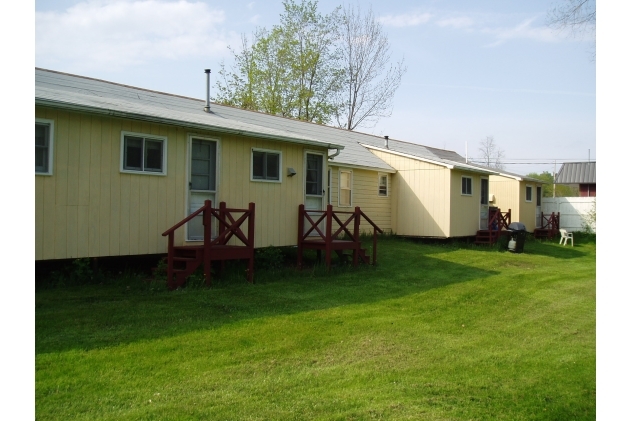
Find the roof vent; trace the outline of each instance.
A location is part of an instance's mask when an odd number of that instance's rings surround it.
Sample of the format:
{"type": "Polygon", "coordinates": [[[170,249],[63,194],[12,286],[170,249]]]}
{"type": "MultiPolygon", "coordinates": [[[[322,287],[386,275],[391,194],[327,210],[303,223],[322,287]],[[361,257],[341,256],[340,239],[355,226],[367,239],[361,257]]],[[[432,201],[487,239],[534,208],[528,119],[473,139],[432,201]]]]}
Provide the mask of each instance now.
{"type": "Polygon", "coordinates": [[[204,109],[205,112],[210,112],[210,76],[211,70],[209,69],[205,69],[206,77],[206,103],[204,109]]]}
{"type": "Polygon", "coordinates": [[[386,148],[389,148],[389,136],[385,135],[387,136],[384,136],[385,141],[384,144],[386,148]]]}

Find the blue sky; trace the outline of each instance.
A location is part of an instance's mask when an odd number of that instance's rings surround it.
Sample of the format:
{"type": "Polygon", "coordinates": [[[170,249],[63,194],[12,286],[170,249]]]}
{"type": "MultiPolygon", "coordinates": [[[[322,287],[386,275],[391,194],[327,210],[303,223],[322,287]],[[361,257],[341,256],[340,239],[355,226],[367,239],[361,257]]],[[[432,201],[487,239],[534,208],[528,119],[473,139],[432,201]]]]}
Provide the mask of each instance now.
{"type": "MultiPolygon", "coordinates": [[[[382,23],[389,37],[393,60],[405,59],[408,70],[395,97],[392,117],[380,120],[374,127],[359,129],[369,133],[456,151],[477,158],[480,140],[492,135],[505,153],[508,170],[520,173],[554,171],[554,161],[586,160],[596,158],[596,87],[595,64],[592,59],[593,40],[573,38],[545,27],[546,13],[557,0],[505,1],[393,1],[372,3],[373,12],[382,23]]],[[[40,67],[98,78],[151,89],[200,98],[205,95],[204,68],[211,68],[215,77],[221,61],[232,62],[228,46],[239,47],[241,33],[249,35],[257,26],[272,27],[282,10],[282,1],[198,1],[194,0],[100,1],[53,0],[35,2],[35,65],[40,67]]],[[[319,9],[326,14],[341,2],[324,0],[319,2],[319,9]]],[[[372,5],[368,2],[359,2],[364,10],[372,5]]]]}

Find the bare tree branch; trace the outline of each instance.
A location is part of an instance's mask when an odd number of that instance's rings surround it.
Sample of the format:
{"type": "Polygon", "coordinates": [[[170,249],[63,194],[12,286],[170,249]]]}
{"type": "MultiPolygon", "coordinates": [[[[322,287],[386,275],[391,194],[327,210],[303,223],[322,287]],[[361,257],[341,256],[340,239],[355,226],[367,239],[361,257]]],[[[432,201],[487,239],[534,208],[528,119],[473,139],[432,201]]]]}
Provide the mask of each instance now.
{"type": "Polygon", "coordinates": [[[342,104],[336,117],[339,126],[351,131],[360,126],[372,128],[381,117],[390,117],[392,109],[392,99],[400,84],[402,76],[406,71],[403,60],[393,65],[389,64],[390,58],[390,46],[386,35],[370,9],[363,16],[359,7],[349,6],[343,7],[341,21],[341,31],[342,59],[345,72],[345,89],[342,90],[340,100],[342,104]]]}
{"type": "Polygon", "coordinates": [[[596,14],[596,0],[560,0],[560,3],[548,11],[547,25],[552,28],[560,31],[569,30],[574,37],[589,37],[593,39],[594,44],[593,59],[595,59],[596,14]]]}
{"type": "Polygon", "coordinates": [[[487,136],[486,139],[482,139],[480,142],[479,151],[481,154],[482,160],[482,164],[489,168],[504,169],[503,160],[505,157],[504,151],[497,146],[494,140],[494,136],[487,136]]]}

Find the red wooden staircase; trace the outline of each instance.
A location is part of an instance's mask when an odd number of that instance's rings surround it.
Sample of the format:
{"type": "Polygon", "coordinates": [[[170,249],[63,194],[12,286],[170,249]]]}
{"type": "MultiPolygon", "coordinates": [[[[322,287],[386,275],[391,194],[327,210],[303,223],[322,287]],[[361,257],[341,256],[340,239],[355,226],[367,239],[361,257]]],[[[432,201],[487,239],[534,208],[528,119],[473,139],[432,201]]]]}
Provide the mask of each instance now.
{"type": "Polygon", "coordinates": [[[550,239],[554,238],[559,234],[560,222],[560,212],[556,213],[553,213],[547,216],[542,213],[541,214],[540,228],[536,228],[534,231],[534,237],[538,239],[550,239]]]}
{"type": "Polygon", "coordinates": [[[325,263],[328,270],[331,265],[331,252],[335,252],[344,262],[352,256],[354,267],[358,264],[359,260],[370,265],[371,259],[366,253],[366,249],[361,248],[359,225],[362,217],[373,227],[373,247],[372,264],[376,264],[377,254],[377,233],[384,232],[363,213],[359,207],[355,207],[355,212],[334,212],[332,205],[327,205],[326,211],[319,211],[305,210],[304,205],[299,205],[298,247],[298,267],[302,268],[303,249],[314,249],[320,251],[325,250],[325,263]],[[348,219],[344,222],[340,219],[340,215],[348,215],[348,219]],[[334,220],[338,227],[333,233],[333,224],[334,220]],[[324,233],[319,226],[324,223],[324,233]],[[352,224],[353,228],[352,233],[348,226],[352,224]],[[305,230],[305,221],[308,225],[305,230]]]}
{"type": "Polygon", "coordinates": [[[200,265],[204,264],[204,274],[207,287],[211,285],[211,262],[239,259],[249,259],[248,272],[248,282],[253,283],[254,243],[254,229],[255,207],[254,203],[250,203],[248,209],[233,209],[227,208],[225,202],[221,202],[219,208],[212,208],[212,202],[207,200],[201,208],[166,231],[161,236],[168,236],[167,277],[167,286],[172,290],[182,286],[186,281],[187,277],[194,273],[200,265]],[[200,214],[202,214],[204,231],[204,240],[203,245],[174,246],[174,231],[200,214]],[[212,227],[215,221],[218,225],[218,234],[213,240],[212,227]],[[247,237],[240,226],[247,220],[247,237]],[[233,241],[229,244],[232,238],[239,241],[233,241]]]}
{"type": "Polygon", "coordinates": [[[476,235],[475,244],[488,245],[492,245],[496,243],[502,235],[506,233],[506,229],[511,222],[511,208],[506,212],[501,212],[501,209],[497,208],[489,208],[488,228],[483,230],[477,230],[476,235]]]}

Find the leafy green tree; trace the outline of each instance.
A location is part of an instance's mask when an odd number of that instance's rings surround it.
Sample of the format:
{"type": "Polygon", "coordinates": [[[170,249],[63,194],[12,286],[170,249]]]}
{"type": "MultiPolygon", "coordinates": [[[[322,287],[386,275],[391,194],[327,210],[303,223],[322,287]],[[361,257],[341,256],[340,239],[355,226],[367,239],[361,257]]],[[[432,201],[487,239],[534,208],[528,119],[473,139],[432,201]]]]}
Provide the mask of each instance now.
{"type": "Polygon", "coordinates": [[[240,52],[232,49],[235,64],[229,69],[221,63],[214,101],[228,105],[325,124],[336,121],[338,126],[351,131],[360,126],[371,127],[379,118],[391,116],[392,99],[406,70],[403,61],[390,65],[390,46],[383,29],[370,10],[363,15],[358,7],[337,8],[328,15],[319,14],[317,0],[285,0],[279,24],[268,29],[256,29],[250,42],[244,35],[240,52]]]}
{"type": "MultiPolygon", "coordinates": [[[[545,171],[540,174],[535,173],[531,173],[527,174],[527,177],[538,179],[544,182],[542,191],[543,197],[553,197],[553,189],[554,177],[549,171],[545,171]]],[[[557,184],[555,193],[556,197],[574,197],[578,196],[578,189],[565,185],[557,184]]]]}
{"type": "Polygon", "coordinates": [[[226,69],[225,64],[221,64],[216,89],[217,93],[213,100],[223,104],[325,124],[336,114],[340,105],[337,96],[343,80],[343,73],[339,65],[339,48],[335,48],[339,23],[339,8],[328,15],[322,15],[317,10],[317,1],[303,1],[296,3],[292,0],[283,1],[285,10],[280,19],[281,23],[270,30],[258,29],[253,35],[253,40],[250,46],[246,37],[242,37],[242,48],[240,52],[233,51],[235,63],[231,70],[226,69]]]}

